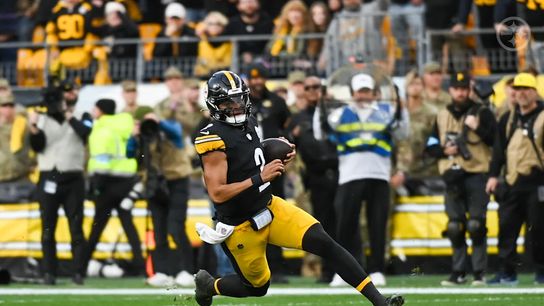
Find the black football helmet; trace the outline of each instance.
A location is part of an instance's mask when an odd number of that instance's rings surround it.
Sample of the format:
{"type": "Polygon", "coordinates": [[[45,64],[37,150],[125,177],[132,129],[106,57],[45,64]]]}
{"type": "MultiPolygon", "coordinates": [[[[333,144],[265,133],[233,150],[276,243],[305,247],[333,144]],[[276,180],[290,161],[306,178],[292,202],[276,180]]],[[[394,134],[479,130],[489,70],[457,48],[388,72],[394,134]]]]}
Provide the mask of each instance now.
{"type": "Polygon", "coordinates": [[[224,122],[228,124],[236,126],[243,125],[249,118],[251,111],[251,103],[249,97],[250,90],[242,79],[236,73],[229,71],[218,71],[211,76],[207,83],[206,94],[206,104],[210,112],[211,117],[216,120],[224,122]]]}

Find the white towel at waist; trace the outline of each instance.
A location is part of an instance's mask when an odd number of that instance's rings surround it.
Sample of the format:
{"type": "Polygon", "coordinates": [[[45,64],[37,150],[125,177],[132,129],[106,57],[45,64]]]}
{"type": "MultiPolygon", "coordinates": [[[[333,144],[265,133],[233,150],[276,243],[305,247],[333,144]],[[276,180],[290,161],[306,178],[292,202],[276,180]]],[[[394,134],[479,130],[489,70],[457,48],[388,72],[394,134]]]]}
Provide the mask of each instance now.
{"type": "Polygon", "coordinates": [[[217,244],[221,243],[229,237],[233,233],[235,226],[229,225],[219,222],[216,225],[215,230],[207,225],[202,223],[197,222],[195,226],[198,234],[202,240],[210,244],[217,244]]]}

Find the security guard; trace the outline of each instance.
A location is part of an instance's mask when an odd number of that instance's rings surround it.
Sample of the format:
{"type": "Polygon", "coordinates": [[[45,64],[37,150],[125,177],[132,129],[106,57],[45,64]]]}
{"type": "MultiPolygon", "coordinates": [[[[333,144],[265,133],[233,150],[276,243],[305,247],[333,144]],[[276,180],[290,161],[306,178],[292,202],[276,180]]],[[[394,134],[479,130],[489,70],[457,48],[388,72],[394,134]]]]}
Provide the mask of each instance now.
{"type": "Polygon", "coordinates": [[[0,96],[0,203],[14,203],[23,200],[27,200],[33,187],[33,185],[28,178],[34,164],[30,149],[29,134],[26,117],[22,114],[18,113],[15,105],[13,96],[11,94],[7,96],[0,96]]]}
{"type": "Polygon", "coordinates": [[[438,113],[432,134],[428,140],[426,150],[430,155],[439,159],[438,163],[439,171],[446,184],[445,209],[449,219],[445,233],[450,240],[453,248],[452,267],[452,275],[440,283],[445,286],[458,285],[466,282],[467,257],[466,231],[470,234],[473,249],[472,258],[472,265],[474,276],[473,285],[485,285],[484,274],[487,266],[486,221],[486,211],[489,197],[485,192],[485,185],[496,127],[494,115],[491,110],[469,99],[471,77],[465,73],[460,72],[452,74],[450,83],[449,92],[452,98],[452,103],[438,113]]]}
{"type": "MultiPolygon", "coordinates": [[[[374,283],[378,285],[386,285],[385,271],[386,228],[388,217],[390,194],[389,180],[391,173],[391,157],[394,141],[407,138],[409,134],[409,118],[406,110],[387,102],[378,101],[377,97],[380,92],[373,77],[367,74],[361,73],[354,76],[351,81],[350,88],[354,103],[334,110],[328,117],[328,121],[335,135],[339,160],[339,185],[335,198],[335,207],[337,215],[337,241],[351,253],[361,263],[363,259],[363,254],[360,231],[354,230],[359,228],[359,217],[363,201],[366,202],[366,208],[371,254],[368,261],[368,270],[374,283]]],[[[341,286],[346,284],[337,273],[330,284],[332,286],[341,286]]]]}
{"type": "Polygon", "coordinates": [[[494,278],[490,280],[488,284],[509,284],[514,285],[518,283],[516,269],[520,263],[516,249],[521,226],[525,222],[536,270],[535,283],[544,285],[544,225],[542,221],[544,217],[544,103],[538,99],[536,78],[530,73],[520,73],[514,79],[513,85],[517,105],[515,109],[504,114],[499,121],[497,142],[494,148],[490,171],[490,176],[486,188],[489,193],[495,193],[499,198],[499,256],[501,267],[500,271],[494,278]],[[499,197],[498,179],[504,165],[506,169],[505,174],[506,186],[499,197]]]}
{"type": "Polygon", "coordinates": [[[116,102],[109,99],[102,99],[96,102],[93,112],[94,123],[92,131],[89,137],[89,158],[87,170],[92,177],[93,193],[95,205],[95,213],[88,244],[87,263],[91,258],[103,231],[111,215],[112,208],[116,210],[131,247],[133,255],[133,269],[142,274],[144,270],[144,260],[142,255],[141,242],[133,222],[130,207],[124,207],[120,205],[122,200],[127,196],[136,182],[136,176],[137,164],[135,159],[126,158],[126,145],[134,127],[132,116],[126,112],[115,115],[116,102]]]}

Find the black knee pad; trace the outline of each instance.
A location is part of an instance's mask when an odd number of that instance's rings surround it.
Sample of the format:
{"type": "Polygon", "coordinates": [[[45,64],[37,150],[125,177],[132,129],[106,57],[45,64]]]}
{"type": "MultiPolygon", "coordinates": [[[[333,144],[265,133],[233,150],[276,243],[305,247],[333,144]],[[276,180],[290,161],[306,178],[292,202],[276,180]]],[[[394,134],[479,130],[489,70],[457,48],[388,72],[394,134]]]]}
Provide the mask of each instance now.
{"type": "Polygon", "coordinates": [[[250,291],[251,296],[261,297],[265,295],[266,295],[268,289],[270,285],[270,281],[269,280],[266,284],[260,287],[248,287],[249,293],[250,291]]]}
{"type": "Polygon", "coordinates": [[[465,228],[464,223],[458,221],[454,221],[452,220],[448,222],[447,227],[445,234],[450,240],[454,248],[462,247],[465,243],[465,228]]]}
{"type": "Polygon", "coordinates": [[[473,245],[475,246],[479,246],[484,244],[485,242],[487,232],[487,228],[485,226],[485,222],[482,220],[474,219],[470,219],[467,223],[467,230],[469,233],[472,240],[473,245]]]}

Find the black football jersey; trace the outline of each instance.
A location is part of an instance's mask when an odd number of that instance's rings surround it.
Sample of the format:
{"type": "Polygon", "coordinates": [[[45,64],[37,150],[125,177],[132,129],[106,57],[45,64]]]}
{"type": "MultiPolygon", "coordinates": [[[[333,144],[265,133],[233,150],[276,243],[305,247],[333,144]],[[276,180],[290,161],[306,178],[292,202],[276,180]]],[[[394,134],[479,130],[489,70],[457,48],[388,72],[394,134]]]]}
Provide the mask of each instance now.
{"type": "MultiPolygon", "coordinates": [[[[55,37],[55,40],[62,41],[75,41],[84,40],[90,28],[90,23],[89,14],[93,6],[84,1],[79,2],[71,11],[61,0],[59,3],[54,7],[49,21],[46,27],[46,31],[48,35],[55,37]]],[[[62,49],[68,47],[60,47],[62,49]]]]}
{"type": "MultiPolygon", "coordinates": [[[[251,116],[248,123],[242,127],[237,127],[215,120],[201,130],[198,137],[196,137],[194,142],[197,153],[201,156],[213,151],[224,151],[227,156],[228,167],[227,176],[227,183],[241,182],[251,177],[256,174],[260,173],[265,164],[264,153],[258,136],[256,132],[256,120],[251,116]]],[[[265,207],[271,199],[270,187],[270,181],[260,186],[253,186],[245,190],[233,198],[223,203],[214,203],[216,210],[216,216],[217,220],[230,225],[237,225],[247,220],[265,207]]]]}

